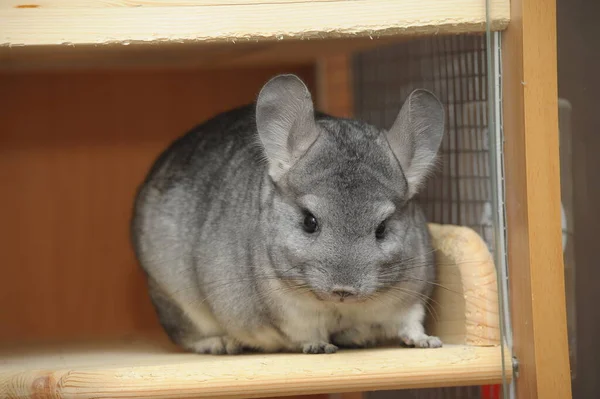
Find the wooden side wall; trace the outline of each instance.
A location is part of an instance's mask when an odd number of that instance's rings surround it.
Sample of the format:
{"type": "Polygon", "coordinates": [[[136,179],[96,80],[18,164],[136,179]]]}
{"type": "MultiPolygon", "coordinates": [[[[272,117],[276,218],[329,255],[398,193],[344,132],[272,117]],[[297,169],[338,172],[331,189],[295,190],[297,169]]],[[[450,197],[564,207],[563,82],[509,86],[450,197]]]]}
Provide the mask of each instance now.
{"type": "Polygon", "coordinates": [[[314,88],[314,66],[208,71],[83,72],[72,74],[0,74],[0,258],[2,274],[0,278],[0,341],[23,339],[56,338],[66,339],[79,336],[120,334],[158,327],[145,290],[144,282],[129,245],[128,225],[134,192],[154,158],[170,141],[196,124],[217,113],[253,100],[263,83],[277,72],[294,72],[305,78],[310,88],[314,88]]]}

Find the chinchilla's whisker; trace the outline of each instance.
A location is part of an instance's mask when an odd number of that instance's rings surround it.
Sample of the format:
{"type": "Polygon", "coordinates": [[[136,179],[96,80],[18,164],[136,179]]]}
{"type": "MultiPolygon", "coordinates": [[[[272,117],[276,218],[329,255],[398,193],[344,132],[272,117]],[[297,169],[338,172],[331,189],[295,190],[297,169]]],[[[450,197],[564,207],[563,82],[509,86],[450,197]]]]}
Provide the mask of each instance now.
{"type": "Polygon", "coordinates": [[[431,303],[432,302],[441,307],[441,304],[426,295],[416,291],[400,287],[392,287],[391,290],[392,292],[395,291],[409,295],[419,300],[424,305],[427,310],[434,318],[434,320],[438,320],[439,316],[436,309],[431,303]]]}
{"type": "Polygon", "coordinates": [[[445,290],[446,291],[459,295],[462,295],[462,293],[458,291],[453,290],[439,283],[431,281],[415,278],[408,276],[406,277],[405,277],[403,281],[416,281],[435,286],[445,290]]]}

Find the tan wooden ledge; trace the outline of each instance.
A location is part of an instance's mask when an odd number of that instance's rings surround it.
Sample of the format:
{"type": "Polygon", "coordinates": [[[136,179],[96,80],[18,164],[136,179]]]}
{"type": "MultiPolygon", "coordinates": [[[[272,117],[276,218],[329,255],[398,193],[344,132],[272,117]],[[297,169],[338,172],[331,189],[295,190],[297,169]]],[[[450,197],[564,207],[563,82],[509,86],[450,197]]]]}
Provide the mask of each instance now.
{"type": "Polygon", "coordinates": [[[509,351],[501,348],[495,268],[488,250],[481,238],[469,228],[431,224],[431,229],[439,273],[428,324],[432,333],[439,335],[446,344],[438,349],[386,348],[346,351],[329,355],[282,354],[256,354],[220,357],[183,353],[162,338],[152,339],[135,337],[126,339],[69,343],[65,345],[33,345],[6,347],[0,351],[0,398],[240,398],[395,389],[496,384],[511,379],[511,357],[509,351]]]}
{"type": "MultiPolygon", "coordinates": [[[[92,67],[112,66],[119,67],[150,65],[223,66],[249,65],[279,62],[307,62],[335,52],[349,52],[384,43],[373,39],[450,33],[485,32],[488,22],[486,18],[486,2],[481,0],[167,0],[5,0],[0,3],[0,66],[5,69],[92,67]]],[[[509,23],[510,0],[490,0],[489,25],[492,30],[504,30],[509,23]]]]}

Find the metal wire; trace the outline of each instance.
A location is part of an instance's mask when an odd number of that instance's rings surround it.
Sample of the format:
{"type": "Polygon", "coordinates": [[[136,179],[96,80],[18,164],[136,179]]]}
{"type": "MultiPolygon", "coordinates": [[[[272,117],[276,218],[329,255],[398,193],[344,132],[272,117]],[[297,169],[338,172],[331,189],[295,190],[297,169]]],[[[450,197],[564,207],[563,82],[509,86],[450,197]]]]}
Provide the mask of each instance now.
{"type": "MultiPolygon", "coordinates": [[[[388,128],[393,123],[401,106],[412,90],[419,88],[425,88],[435,93],[445,106],[446,114],[446,132],[440,148],[441,160],[436,174],[432,176],[418,198],[430,222],[465,225],[482,235],[493,252],[492,199],[490,179],[490,147],[488,141],[488,96],[486,40],[485,35],[461,35],[419,38],[403,43],[358,54],[354,60],[355,116],[378,126],[388,128]]],[[[461,387],[457,388],[423,389],[369,394],[368,398],[377,399],[392,398],[421,399],[480,398],[480,387],[461,387]]]]}
{"type": "Polygon", "coordinates": [[[490,223],[486,221],[486,212],[491,200],[490,184],[487,101],[487,69],[485,35],[462,35],[424,38],[360,54],[354,60],[355,91],[356,95],[355,113],[357,117],[382,127],[391,126],[402,104],[412,90],[419,88],[425,88],[435,93],[446,106],[446,133],[440,149],[441,159],[438,171],[419,195],[419,199],[430,221],[464,225],[472,228],[484,237],[491,247],[493,243],[490,223]]]}

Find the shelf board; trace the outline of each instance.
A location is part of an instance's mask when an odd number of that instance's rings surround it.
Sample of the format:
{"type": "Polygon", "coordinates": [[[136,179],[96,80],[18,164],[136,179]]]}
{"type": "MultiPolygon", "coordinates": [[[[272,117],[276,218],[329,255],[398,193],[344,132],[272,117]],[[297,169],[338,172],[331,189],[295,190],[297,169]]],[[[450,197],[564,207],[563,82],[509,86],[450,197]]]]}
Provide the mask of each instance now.
{"type": "Polygon", "coordinates": [[[107,398],[240,398],[435,387],[497,384],[511,379],[511,357],[509,351],[502,351],[498,312],[497,283],[495,269],[488,247],[474,230],[461,226],[429,224],[438,270],[436,290],[434,289],[427,330],[441,338],[446,346],[436,349],[383,348],[349,351],[328,355],[280,354],[259,354],[219,357],[183,353],[165,340],[164,336],[144,339],[139,338],[97,342],[91,341],[61,345],[15,345],[0,350],[0,397],[107,398]]]}
{"type": "Polygon", "coordinates": [[[509,382],[512,370],[509,351],[504,352],[503,367],[501,346],[478,346],[451,345],[435,349],[389,348],[347,351],[329,355],[282,354],[256,354],[225,357],[182,353],[162,339],[126,339],[103,342],[71,344],[67,346],[33,346],[5,349],[0,353],[0,397],[109,398],[240,398],[414,388],[497,384],[502,382],[503,372],[509,382]]]}
{"type": "MultiPolygon", "coordinates": [[[[3,69],[15,69],[43,67],[90,66],[107,65],[176,64],[196,66],[217,66],[238,65],[283,62],[308,62],[322,55],[368,48],[407,36],[482,32],[486,30],[486,2],[482,0],[198,0],[157,0],[5,0],[0,5],[0,63],[3,69]],[[325,43],[320,46],[312,46],[318,42],[325,43]]],[[[503,30],[509,22],[509,0],[489,0],[490,29],[503,30]]]]}

